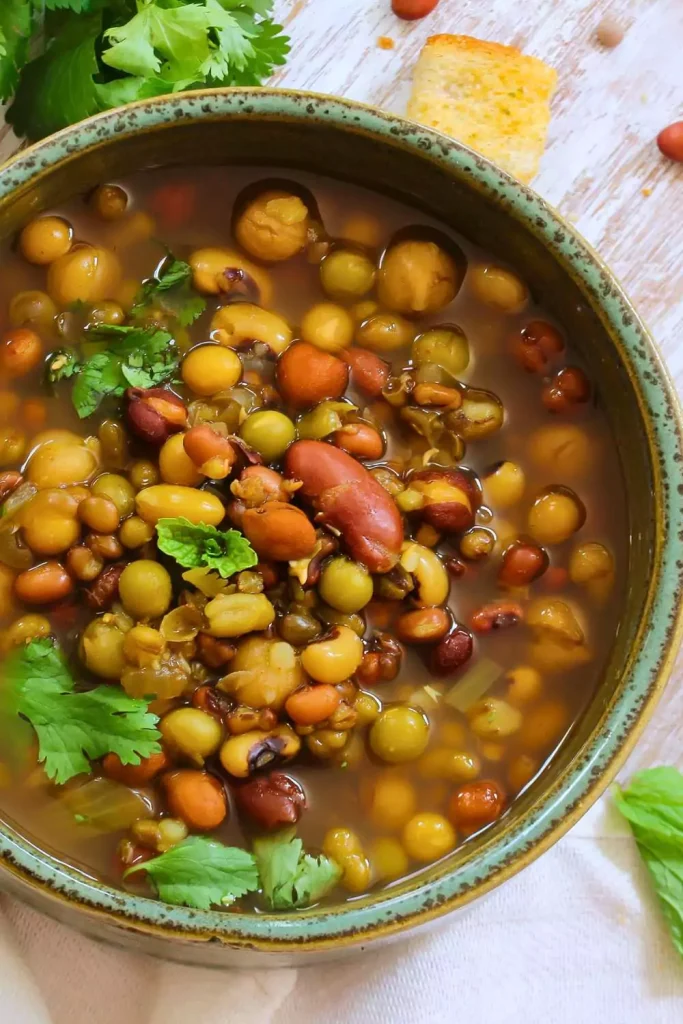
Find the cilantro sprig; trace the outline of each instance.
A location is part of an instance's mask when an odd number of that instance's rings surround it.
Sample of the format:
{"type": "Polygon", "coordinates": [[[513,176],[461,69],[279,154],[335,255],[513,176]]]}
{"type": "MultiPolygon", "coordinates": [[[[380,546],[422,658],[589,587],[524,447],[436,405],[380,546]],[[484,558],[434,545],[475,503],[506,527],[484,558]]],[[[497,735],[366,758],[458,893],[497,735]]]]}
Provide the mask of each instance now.
{"type": "Polygon", "coordinates": [[[35,732],[39,746],[38,758],[49,778],[62,785],[74,776],[90,771],[90,761],[115,752],[124,764],[137,765],[140,760],[160,751],[157,716],[149,712],[147,702],[130,697],[117,687],[102,685],[88,691],[76,692],[74,681],[56,644],[49,637],[34,640],[11,654],[5,663],[3,687],[0,702],[2,732],[6,740],[23,727],[17,723],[17,716],[27,720],[35,732]]]}
{"type": "Polygon", "coordinates": [[[144,282],[131,309],[131,317],[135,319],[144,317],[155,309],[164,315],[172,317],[183,327],[190,326],[206,309],[206,301],[191,289],[192,268],[188,264],[169,255],[153,277],[144,282]]]}
{"type": "Polygon", "coordinates": [[[178,564],[186,568],[204,568],[216,570],[224,580],[235,573],[257,565],[258,557],[246,538],[237,530],[220,531],[215,527],[204,524],[194,524],[183,517],[160,519],[157,524],[157,543],[160,550],[176,560],[178,564]]]}
{"type": "Polygon", "coordinates": [[[342,869],[335,861],[323,855],[317,857],[304,853],[302,841],[296,837],[293,829],[287,829],[273,835],[254,839],[253,849],[260,876],[263,895],[269,907],[275,910],[284,910],[306,906],[317,902],[334,887],[341,877],[342,869]]]}
{"type": "Polygon", "coordinates": [[[285,64],[290,42],[270,17],[274,0],[2,0],[0,7],[0,101],[15,97],[6,117],[18,133],[34,140],[107,108],[127,102],[203,86],[258,85],[271,75],[275,66],[285,64]]]}
{"type": "Polygon", "coordinates": [[[229,906],[240,897],[259,888],[259,879],[254,857],[245,850],[227,846],[212,839],[195,836],[183,841],[159,856],[129,869],[124,877],[141,870],[145,870],[159,897],[168,903],[206,910],[215,905],[229,906]]]}

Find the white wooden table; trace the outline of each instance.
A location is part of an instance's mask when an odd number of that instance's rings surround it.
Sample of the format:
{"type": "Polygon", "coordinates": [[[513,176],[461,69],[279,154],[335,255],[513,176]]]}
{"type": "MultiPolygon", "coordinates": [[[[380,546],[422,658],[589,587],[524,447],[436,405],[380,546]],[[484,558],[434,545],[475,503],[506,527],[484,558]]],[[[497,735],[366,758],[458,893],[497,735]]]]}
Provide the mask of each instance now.
{"type": "MultiPolygon", "coordinates": [[[[0,897],[0,973],[18,984],[2,945],[3,926],[9,929],[35,976],[47,1013],[0,1015],[0,1022],[92,1024],[185,1024],[188,1008],[201,1024],[274,1021],[278,1024],[385,1024],[445,1024],[494,1020],[507,1024],[592,1024],[601,1019],[618,1024],[671,1024],[683,1020],[683,972],[662,929],[628,839],[615,837],[603,806],[586,817],[551,853],[474,909],[461,926],[455,921],[439,940],[413,940],[404,959],[394,951],[322,971],[281,971],[254,979],[166,967],[130,955],[104,950],[0,897]],[[96,1012],[82,994],[84,977],[97,995],[96,1012]]],[[[427,36],[447,31],[514,44],[554,65],[559,73],[549,143],[535,188],[577,226],[613,268],[654,333],[679,388],[683,393],[683,166],[664,161],[653,142],[660,128],[683,117],[683,0],[441,0],[434,14],[416,23],[399,22],[390,12],[390,0],[276,0],[276,11],[293,39],[293,53],[272,84],[344,95],[399,112],[404,111],[414,61],[427,36]],[[597,45],[593,32],[605,13],[620,18],[627,31],[621,46],[608,52],[597,45]],[[394,39],[394,49],[381,49],[376,42],[381,35],[394,39]]],[[[680,667],[625,772],[654,763],[683,764],[683,673],[680,667]]],[[[0,156],[7,156],[18,142],[0,130],[0,156]]]]}

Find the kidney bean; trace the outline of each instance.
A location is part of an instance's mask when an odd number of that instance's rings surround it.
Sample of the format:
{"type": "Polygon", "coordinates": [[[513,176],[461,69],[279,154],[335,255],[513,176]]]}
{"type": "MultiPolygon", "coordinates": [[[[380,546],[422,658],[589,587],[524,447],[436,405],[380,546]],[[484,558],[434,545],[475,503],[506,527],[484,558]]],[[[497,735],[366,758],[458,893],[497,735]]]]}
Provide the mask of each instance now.
{"type": "Polygon", "coordinates": [[[338,707],[341,701],[341,696],[333,685],[323,683],[313,686],[308,686],[298,690],[289,697],[285,704],[285,709],[290,718],[299,725],[314,725],[329,718],[338,707]]]}
{"type": "Polygon", "coordinates": [[[517,541],[508,547],[504,552],[498,574],[498,581],[506,586],[515,587],[522,587],[526,586],[543,574],[548,567],[549,561],[546,551],[538,545],[517,541]]]}
{"type": "Polygon", "coordinates": [[[400,640],[407,643],[416,644],[432,643],[441,640],[448,632],[451,626],[451,621],[447,612],[442,608],[435,607],[414,610],[406,612],[399,616],[395,623],[396,633],[400,640]]]}
{"type": "Polygon", "coordinates": [[[464,473],[458,470],[430,468],[416,472],[410,477],[407,490],[417,492],[423,502],[420,514],[425,521],[437,530],[444,532],[461,532],[471,527],[474,522],[474,513],[479,503],[479,496],[475,487],[470,478],[464,473]]]}
{"type": "Polygon", "coordinates": [[[341,355],[350,368],[351,384],[366,395],[375,398],[379,398],[390,374],[390,367],[388,363],[375,354],[365,349],[352,347],[344,351],[341,355]]]}
{"type": "Polygon", "coordinates": [[[657,137],[657,144],[662,154],[666,157],[675,162],[683,162],[683,121],[679,121],[670,125],[659,133],[657,137]]]}
{"type": "Polygon", "coordinates": [[[466,831],[471,832],[490,824],[498,818],[504,809],[506,797],[499,783],[492,780],[478,780],[461,786],[451,798],[448,811],[448,817],[455,826],[466,831]]]}
{"type": "Polygon", "coordinates": [[[239,811],[251,819],[258,826],[266,830],[270,830],[289,824],[295,824],[306,806],[305,792],[295,780],[280,772],[272,772],[266,776],[256,778],[234,787],[233,792],[236,805],[239,811]]]}
{"type": "Polygon", "coordinates": [[[559,372],[542,390],[542,400],[546,408],[552,413],[563,413],[570,412],[576,405],[586,402],[590,397],[590,385],[585,373],[578,367],[567,367],[559,372]]]}
{"type": "Polygon", "coordinates": [[[551,362],[565,349],[564,341],[558,330],[546,321],[538,320],[531,320],[521,331],[514,341],[513,346],[514,355],[521,366],[530,373],[545,373],[551,362]]]}
{"type": "Polygon", "coordinates": [[[183,401],[169,389],[163,388],[144,389],[140,388],[129,388],[126,393],[126,417],[131,430],[142,440],[150,444],[159,445],[163,444],[171,434],[184,428],[187,422],[187,413],[183,401]]]}
{"type": "Polygon", "coordinates": [[[4,334],[0,343],[0,370],[11,377],[17,377],[25,375],[37,367],[43,356],[43,346],[39,335],[32,329],[25,327],[20,327],[9,331],[4,334]]]}
{"type": "Polygon", "coordinates": [[[373,427],[368,424],[354,423],[343,427],[332,434],[332,441],[337,447],[360,459],[376,460],[382,457],[384,450],[384,442],[380,433],[373,427]]]}
{"type": "Polygon", "coordinates": [[[456,557],[452,557],[445,560],[444,564],[447,571],[453,578],[458,579],[465,575],[467,571],[467,567],[463,561],[456,557]]]}
{"type": "Polygon", "coordinates": [[[124,785],[132,787],[146,786],[158,773],[169,767],[169,759],[166,752],[162,751],[141,760],[138,765],[128,764],[124,765],[118,755],[114,753],[107,754],[102,761],[102,769],[105,776],[124,785]]]}
{"type": "Polygon", "coordinates": [[[452,674],[463,666],[471,658],[473,651],[473,639],[470,632],[458,625],[452,632],[443,638],[433,651],[430,664],[432,672],[436,675],[445,676],[452,674]]]}
{"type": "Polygon", "coordinates": [[[392,10],[395,15],[404,20],[418,20],[424,17],[433,11],[440,0],[392,0],[392,10]]]}
{"type": "Polygon", "coordinates": [[[493,630],[511,627],[522,621],[524,617],[524,612],[521,605],[512,601],[498,601],[485,604],[472,615],[471,626],[474,631],[480,633],[487,633],[493,630]]]}
{"type": "Polygon", "coordinates": [[[48,604],[61,600],[70,594],[74,587],[73,581],[62,564],[55,561],[48,561],[19,574],[15,581],[15,592],[18,598],[28,604],[48,604]]]}
{"type": "Polygon", "coordinates": [[[198,831],[210,831],[218,827],[228,815],[228,805],[224,787],[218,779],[201,770],[183,769],[164,775],[162,781],[166,795],[169,809],[174,817],[181,818],[190,829],[198,831]]]}
{"type": "Polygon", "coordinates": [[[303,481],[300,494],[310,501],[325,523],[339,532],[346,547],[354,560],[364,563],[372,573],[385,573],[396,564],[403,541],[403,526],[401,516],[392,498],[361,464],[345,452],[323,442],[303,440],[292,444],[285,455],[285,470],[288,477],[303,481]]]}
{"type": "Polygon", "coordinates": [[[190,428],[184,436],[183,441],[183,447],[186,454],[199,469],[202,474],[212,479],[225,479],[230,473],[236,458],[236,452],[230,440],[207,424],[199,424],[190,428]]]}
{"type": "Polygon", "coordinates": [[[238,480],[233,481],[230,487],[232,494],[246,507],[257,507],[271,500],[287,502],[290,496],[291,488],[288,488],[281,474],[265,466],[259,465],[247,466],[241,473],[238,480]]]}
{"type": "Polygon", "coordinates": [[[337,399],[343,395],[347,387],[349,376],[349,366],[341,359],[306,342],[296,342],[288,347],[279,358],[276,370],[276,379],[278,388],[284,400],[290,404],[299,407],[314,405],[326,399],[337,399]]]}
{"type": "Polygon", "coordinates": [[[246,510],[242,518],[242,530],[258,555],[266,560],[287,561],[305,558],[312,554],[316,543],[315,528],[304,512],[287,502],[271,501],[259,507],[246,510]]]}
{"type": "Polygon", "coordinates": [[[96,611],[103,611],[109,609],[118,596],[119,580],[125,565],[111,565],[105,568],[90,586],[84,588],[83,592],[86,602],[90,608],[96,611]]]}

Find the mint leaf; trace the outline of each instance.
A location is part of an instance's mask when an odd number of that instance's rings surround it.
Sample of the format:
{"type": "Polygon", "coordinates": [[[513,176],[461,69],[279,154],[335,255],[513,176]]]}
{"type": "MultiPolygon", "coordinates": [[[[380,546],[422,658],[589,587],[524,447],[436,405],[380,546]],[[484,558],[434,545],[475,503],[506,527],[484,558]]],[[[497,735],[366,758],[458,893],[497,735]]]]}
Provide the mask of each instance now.
{"type": "Polygon", "coordinates": [[[3,0],[0,4],[0,101],[5,102],[10,98],[17,84],[19,71],[27,60],[31,25],[31,10],[27,0],[3,0]]]}
{"type": "Polygon", "coordinates": [[[6,662],[2,698],[4,727],[12,714],[21,716],[31,724],[39,742],[39,761],[43,762],[47,776],[61,785],[76,775],[91,771],[89,762],[111,752],[116,753],[124,764],[139,764],[140,760],[160,751],[157,716],[150,713],[146,702],[128,697],[119,687],[103,685],[85,692],[75,692],[73,679],[59,650],[50,638],[34,639],[24,647],[11,653],[6,662]]]}
{"type": "Polygon", "coordinates": [[[133,871],[145,870],[152,881],[159,897],[168,903],[206,910],[215,905],[229,906],[238,898],[258,888],[258,875],[254,857],[245,850],[226,846],[214,840],[197,836],[188,838],[159,856],[127,870],[125,877],[133,871]]]}
{"type": "Polygon", "coordinates": [[[643,771],[635,775],[625,790],[617,788],[614,798],[616,806],[629,823],[640,853],[648,869],[676,949],[683,957],[683,774],[673,767],[659,767],[643,771]]]}
{"type": "Polygon", "coordinates": [[[160,519],[156,525],[158,547],[164,553],[172,557],[184,568],[207,568],[216,570],[224,580],[233,574],[258,564],[258,557],[245,537],[237,530],[220,531],[215,527],[203,524],[193,524],[183,517],[160,519]]]}
{"type": "Polygon", "coordinates": [[[191,287],[192,269],[188,263],[169,256],[155,277],[144,282],[131,311],[132,318],[144,316],[155,305],[161,312],[175,317],[182,326],[188,326],[204,312],[207,302],[193,291],[191,287]]]}
{"type": "Polygon", "coordinates": [[[264,897],[272,910],[283,910],[306,906],[318,901],[338,883],[343,871],[336,862],[323,855],[316,857],[303,853],[303,842],[295,836],[294,830],[289,829],[272,836],[261,837],[254,840],[253,847],[264,897]]]}
{"type": "Polygon", "coordinates": [[[28,63],[22,71],[13,102],[6,113],[6,118],[18,134],[36,140],[98,112],[100,104],[93,76],[99,71],[95,45],[101,31],[101,13],[77,18],[65,17],[63,27],[58,36],[49,42],[44,53],[28,63]]]}

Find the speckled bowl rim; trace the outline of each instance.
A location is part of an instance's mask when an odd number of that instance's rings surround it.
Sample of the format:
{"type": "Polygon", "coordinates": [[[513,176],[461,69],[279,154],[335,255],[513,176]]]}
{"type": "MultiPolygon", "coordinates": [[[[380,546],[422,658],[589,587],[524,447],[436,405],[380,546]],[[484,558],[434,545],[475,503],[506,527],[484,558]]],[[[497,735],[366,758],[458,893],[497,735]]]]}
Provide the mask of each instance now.
{"type": "Polygon", "coordinates": [[[625,671],[622,696],[606,708],[598,728],[582,753],[520,819],[473,851],[473,857],[452,868],[446,862],[401,885],[337,907],[286,914],[265,915],[188,910],[128,894],[92,879],[41,851],[7,825],[0,825],[0,882],[57,916],[65,902],[104,927],[108,925],[170,942],[219,942],[228,947],[274,952],[316,951],[364,943],[428,921],[479,897],[530,863],[569,829],[601,794],[633,747],[665,686],[683,631],[678,531],[683,511],[682,431],[677,397],[650,336],[612,274],[583,238],[535,193],[459,143],[422,126],[356,102],[317,94],[275,89],[205,90],[148,100],[98,115],[21,152],[0,168],[0,198],[105,141],[183,121],[208,121],[258,117],[287,121],[303,119],[378,138],[434,162],[471,187],[492,198],[503,214],[518,219],[555,255],[587,295],[620,354],[636,392],[653,464],[655,510],[658,522],[653,571],[641,624],[625,671]]]}

